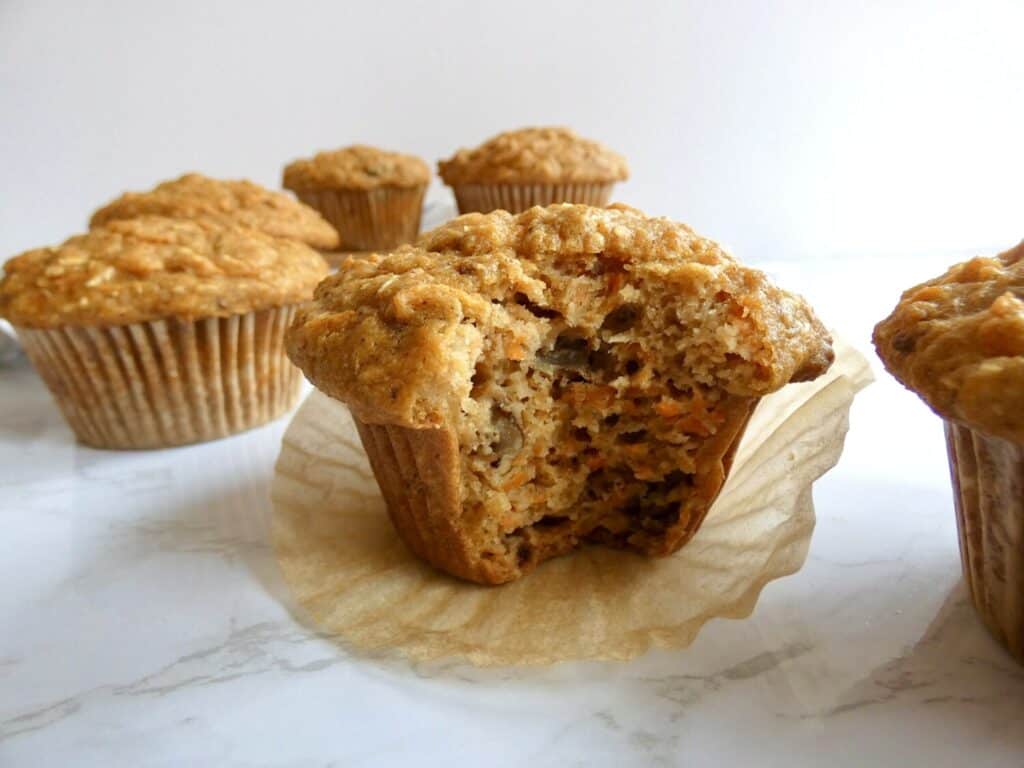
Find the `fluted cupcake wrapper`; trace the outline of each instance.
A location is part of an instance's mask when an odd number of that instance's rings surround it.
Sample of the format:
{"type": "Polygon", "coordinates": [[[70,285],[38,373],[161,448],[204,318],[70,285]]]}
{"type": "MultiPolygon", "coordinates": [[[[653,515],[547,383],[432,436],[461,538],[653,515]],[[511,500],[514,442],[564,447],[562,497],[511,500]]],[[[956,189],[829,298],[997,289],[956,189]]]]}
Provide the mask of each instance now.
{"type": "Polygon", "coordinates": [[[341,252],[391,250],[414,240],[418,237],[426,185],[410,188],[384,187],[368,190],[329,189],[300,191],[296,193],[300,200],[318,210],[338,231],[341,252]]]}
{"type": "Polygon", "coordinates": [[[1024,663],[1024,447],[951,422],[946,422],[946,434],[954,492],[964,577],[977,612],[996,638],[1024,663]]]}
{"type": "Polygon", "coordinates": [[[528,184],[463,184],[452,186],[460,213],[485,212],[501,209],[514,213],[522,212],[536,205],[544,206],[556,203],[575,203],[602,207],[608,204],[614,182],[602,183],[528,184]]]}
{"type": "Polygon", "coordinates": [[[226,317],[186,321],[171,319],[109,327],[16,328],[24,348],[80,442],[99,448],[135,449],[167,447],[215,439],[255,427],[281,416],[293,405],[300,391],[301,373],[286,358],[283,336],[295,313],[293,305],[226,317]]]}

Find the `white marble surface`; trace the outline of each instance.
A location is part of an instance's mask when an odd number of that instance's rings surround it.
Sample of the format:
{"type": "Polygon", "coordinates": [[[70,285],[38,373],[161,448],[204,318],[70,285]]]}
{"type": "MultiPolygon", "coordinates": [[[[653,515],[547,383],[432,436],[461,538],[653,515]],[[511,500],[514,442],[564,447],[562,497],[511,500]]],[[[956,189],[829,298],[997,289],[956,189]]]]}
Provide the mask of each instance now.
{"type": "MultiPolygon", "coordinates": [[[[0,766],[216,765],[220,766],[515,765],[1007,766],[1024,765],[1024,670],[998,647],[976,620],[963,592],[940,422],[883,375],[855,403],[847,450],[839,466],[815,488],[819,521],[808,562],[800,573],[768,586],[750,620],[712,622],[687,652],[653,652],[629,664],[565,664],[554,667],[480,670],[455,662],[420,665],[351,653],[297,621],[268,544],[268,483],[285,421],[216,443],[159,452],[115,453],[78,448],[33,371],[24,365],[0,369],[0,766]]],[[[767,265],[809,295],[825,319],[865,349],[870,325],[894,303],[899,288],[939,270],[949,256],[913,261],[851,260],[816,266],[767,265]]]]}

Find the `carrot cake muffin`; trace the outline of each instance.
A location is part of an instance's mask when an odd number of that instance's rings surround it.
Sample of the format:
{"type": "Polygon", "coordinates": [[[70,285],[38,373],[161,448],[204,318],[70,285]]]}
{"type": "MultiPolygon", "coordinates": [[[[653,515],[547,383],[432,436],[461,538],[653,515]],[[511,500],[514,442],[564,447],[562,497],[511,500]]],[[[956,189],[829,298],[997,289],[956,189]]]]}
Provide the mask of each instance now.
{"type": "Polygon", "coordinates": [[[980,257],[953,266],[944,274],[906,291],[890,316],[876,326],[873,339],[880,358],[896,379],[919,395],[945,422],[964,573],[977,611],[992,631],[1019,659],[1024,660],[1024,247],[1024,243],[994,257],[980,257]]]}
{"type": "Polygon", "coordinates": [[[328,269],[320,254],[298,241],[274,238],[254,230],[152,216],[112,221],[54,247],[31,250],[6,261],[0,287],[0,316],[12,322],[28,355],[81,442],[102,448],[152,448],[209,440],[256,426],[279,416],[294,403],[301,375],[287,360],[282,339],[298,303],[308,299],[328,269]]]}
{"type": "Polygon", "coordinates": [[[608,203],[614,182],[628,179],[628,167],[624,158],[598,142],[583,138],[566,127],[533,127],[502,133],[474,149],[460,149],[452,158],[438,162],[439,175],[454,191],[460,212],[486,212],[501,209],[516,213],[533,206],[564,202],[602,206],[608,203]]]}
{"type": "Polygon", "coordinates": [[[295,192],[298,197],[321,212],[338,230],[343,251],[389,250],[412,241],[418,236],[424,195],[430,180],[430,170],[426,163],[417,157],[362,145],[356,145],[336,150],[321,152],[309,158],[294,161],[284,169],[283,186],[295,192]]]}
{"type": "Polygon", "coordinates": [[[315,300],[301,309],[288,335],[288,354],[319,390],[349,405],[397,531],[416,554],[450,574],[493,585],[518,578],[542,561],[590,541],[658,557],[675,551],[694,535],[725,480],[739,440],[758,399],[790,382],[813,379],[828,368],[833,356],[830,337],[803,299],[772,286],[761,272],[746,267],[684,225],[617,205],[607,209],[563,203],[514,215],[504,211],[462,216],[423,236],[416,245],[346,264],[317,288],[315,300]]]}
{"type": "Polygon", "coordinates": [[[92,228],[115,220],[130,219],[145,215],[155,215],[173,218],[200,219],[210,223],[254,229],[276,237],[297,240],[321,251],[332,251],[338,248],[338,237],[333,227],[314,210],[284,193],[272,191],[246,180],[217,180],[195,173],[191,173],[174,180],[163,182],[148,192],[128,192],[96,211],[89,220],[92,228]]]}

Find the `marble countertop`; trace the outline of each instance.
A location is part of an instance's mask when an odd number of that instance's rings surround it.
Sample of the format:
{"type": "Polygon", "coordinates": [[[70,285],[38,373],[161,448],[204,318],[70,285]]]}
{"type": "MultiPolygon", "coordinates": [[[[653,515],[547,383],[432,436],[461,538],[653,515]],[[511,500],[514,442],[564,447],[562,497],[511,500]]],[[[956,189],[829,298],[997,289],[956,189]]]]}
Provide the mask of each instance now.
{"type": "MultiPolygon", "coordinates": [[[[25,361],[0,368],[0,696],[0,765],[292,766],[445,765],[930,766],[1019,766],[1024,764],[1024,672],[976,621],[962,586],[941,422],[883,374],[855,402],[845,457],[815,488],[818,523],[807,564],[799,574],[768,585],[751,619],[711,621],[688,651],[650,653],[630,663],[569,663],[546,668],[476,669],[455,661],[425,664],[350,652],[297,621],[270,549],[268,484],[286,420],[215,443],[157,452],[100,452],[78,446],[25,361]]],[[[917,259],[874,270],[862,261],[766,265],[787,284],[805,291],[828,322],[867,352],[870,324],[889,310],[901,287],[940,270],[950,259],[917,259]]]]}

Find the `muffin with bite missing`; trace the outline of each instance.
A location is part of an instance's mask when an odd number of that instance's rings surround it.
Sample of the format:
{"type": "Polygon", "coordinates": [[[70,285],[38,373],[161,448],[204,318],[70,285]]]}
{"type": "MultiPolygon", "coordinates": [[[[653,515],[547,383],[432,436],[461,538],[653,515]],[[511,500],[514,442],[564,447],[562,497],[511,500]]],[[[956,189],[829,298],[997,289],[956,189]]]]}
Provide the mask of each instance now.
{"type": "Polygon", "coordinates": [[[497,584],[517,579],[543,561],[589,542],[659,557],[674,552],[695,534],[724,482],[743,431],[759,399],[793,381],[812,380],[828,368],[833,358],[830,336],[803,300],[772,285],[762,273],[748,268],[684,225],[619,206],[604,208],[564,204],[513,214],[503,211],[462,216],[423,236],[416,245],[349,263],[318,287],[314,301],[301,309],[288,335],[289,354],[318,389],[349,405],[398,534],[417,555],[446,572],[480,583],[497,584]]]}

